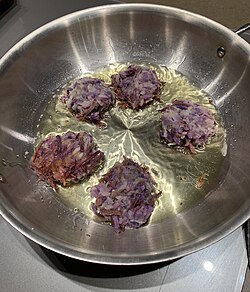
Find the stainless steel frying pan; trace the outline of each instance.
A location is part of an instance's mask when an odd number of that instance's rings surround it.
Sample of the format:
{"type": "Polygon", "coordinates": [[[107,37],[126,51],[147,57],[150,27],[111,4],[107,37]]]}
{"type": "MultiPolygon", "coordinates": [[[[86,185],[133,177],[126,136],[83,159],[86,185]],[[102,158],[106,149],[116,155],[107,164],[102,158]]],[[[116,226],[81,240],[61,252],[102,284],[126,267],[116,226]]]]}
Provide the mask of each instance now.
{"type": "Polygon", "coordinates": [[[174,8],[142,4],[126,4],[100,7],[77,12],[54,21],[38,29],[16,44],[0,61],[0,199],[0,210],[3,217],[22,233],[36,242],[48,248],[68,256],[92,262],[129,265],[155,262],[173,259],[190,253],[209,245],[230,233],[248,219],[250,212],[250,160],[249,156],[250,142],[250,46],[236,34],[223,26],[204,17],[174,8]],[[121,234],[115,234],[112,228],[87,218],[81,213],[76,213],[65,205],[55,193],[44,183],[39,182],[29,166],[30,158],[34,150],[34,145],[39,119],[51,97],[51,93],[71,79],[78,76],[85,71],[94,70],[111,63],[126,63],[141,62],[165,65],[180,72],[210,95],[221,114],[227,134],[227,154],[221,166],[220,173],[209,193],[191,206],[174,215],[136,230],[128,230],[121,234]]]}

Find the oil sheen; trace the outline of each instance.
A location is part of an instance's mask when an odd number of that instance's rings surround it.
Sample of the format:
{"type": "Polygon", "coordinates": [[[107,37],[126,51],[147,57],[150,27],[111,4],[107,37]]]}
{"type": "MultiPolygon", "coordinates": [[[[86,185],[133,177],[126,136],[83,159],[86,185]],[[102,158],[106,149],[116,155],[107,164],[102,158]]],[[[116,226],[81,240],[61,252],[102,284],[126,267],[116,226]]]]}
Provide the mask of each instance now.
{"type": "MultiPolygon", "coordinates": [[[[150,219],[150,224],[161,221],[195,205],[213,190],[217,185],[225,155],[226,138],[219,115],[213,104],[211,104],[211,98],[194,85],[181,74],[164,66],[157,65],[143,64],[155,70],[159,78],[164,84],[161,91],[160,102],[156,102],[139,111],[134,111],[130,109],[123,110],[119,108],[118,104],[106,114],[104,120],[105,124],[102,128],[86,122],[77,121],[59,100],[59,97],[65,89],[61,88],[56,93],[39,121],[36,145],[49,134],[60,134],[69,130],[76,131],[86,131],[92,134],[97,145],[105,154],[105,163],[103,167],[89,178],[76,185],[66,188],[60,187],[56,194],[67,207],[78,210],[91,220],[102,222],[92,212],[90,206],[91,202],[90,191],[91,186],[97,184],[100,177],[110,169],[117,161],[121,161],[124,155],[140,163],[147,166],[157,185],[157,189],[162,192],[160,199],[150,219]],[[194,155],[183,153],[182,149],[176,150],[160,142],[160,114],[159,110],[174,99],[188,99],[208,107],[214,114],[218,123],[218,133],[204,149],[199,151],[194,155]]],[[[94,72],[90,72],[78,77],[89,76],[100,78],[109,84],[111,75],[127,68],[128,64],[112,64],[94,72]]]]}

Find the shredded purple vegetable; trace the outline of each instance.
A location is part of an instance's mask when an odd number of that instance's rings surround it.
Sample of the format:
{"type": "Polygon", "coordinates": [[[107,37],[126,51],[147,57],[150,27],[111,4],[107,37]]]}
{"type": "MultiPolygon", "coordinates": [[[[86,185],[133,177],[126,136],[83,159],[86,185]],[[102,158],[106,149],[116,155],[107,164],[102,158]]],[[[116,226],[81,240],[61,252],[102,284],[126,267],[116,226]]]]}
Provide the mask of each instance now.
{"type": "Polygon", "coordinates": [[[96,150],[93,141],[93,137],[89,134],[83,131],[76,133],[69,131],[62,135],[50,136],[41,143],[36,150],[32,158],[32,168],[40,178],[50,184],[53,188],[57,188],[57,183],[60,183],[64,186],[71,182],[76,183],[90,175],[95,171],[104,159],[104,153],[99,150],[96,150]]]}
{"type": "Polygon", "coordinates": [[[188,100],[175,100],[171,105],[167,105],[162,111],[163,113],[161,119],[162,125],[162,129],[160,134],[163,139],[168,143],[180,146],[183,146],[189,149],[192,154],[196,152],[195,148],[204,147],[216,133],[217,129],[217,124],[214,118],[212,113],[209,109],[204,106],[198,104],[188,100]]]}
{"type": "Polygon", "coordinates": [[[160,194],[155,192],[155,184],[146,167],[141,166],[132,160],[125,157],[122,163],[118,162],[112,167],[108,173],[103,176],[98,185],[91,188],[91,196],[95,199],[95,203],[92,203],[92,208],[95,214],[104,217],[106,221],[111,222],[116,232],[124,231],[125,227],[138,228],[146,223],[154,210],[156,200],[159,198],[160,194]]]}
{"type": "Polygon", "coordinates": [[[102,80],[95,78],[86,77],[79,79],[74,83],[72,87],[68,87],[65,95],[61,96],[61,101],[66,104],[69,111],[79,120],[83,120],[94,123],[99,123],[103,118],[103,114],[111,108],[115,103],[114,93],[110,89],[102,80]]]}
{"type": "Polygon", "coordinates": [[[111,76],[112,83],[111,84],[113,87],[118,99],[121,101],[123,106],[131,108],[137,110],[152,102],[154,100],[158,98],[162,83],[159,81],[155,71],[141,66],[131,65],[125,70],[119,73],[111,76]]]}

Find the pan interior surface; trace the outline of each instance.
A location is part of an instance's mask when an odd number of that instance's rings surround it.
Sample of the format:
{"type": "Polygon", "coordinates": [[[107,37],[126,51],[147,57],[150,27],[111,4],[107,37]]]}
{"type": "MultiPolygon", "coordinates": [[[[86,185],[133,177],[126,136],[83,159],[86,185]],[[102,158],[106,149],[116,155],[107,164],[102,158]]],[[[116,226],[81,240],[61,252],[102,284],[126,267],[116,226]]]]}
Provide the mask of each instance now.
{"type": "MultiPolygon", "coordinates": [[[[114,264],[140,264],[173,259],[187,254],[211,244],[235,229],[249,217],[250,198],[248,197],[250,165],[247,155],[250,144],[250,133],[245,130],[250,124],[249,109],[250,48],[246,43],[227,29],[214,22],[200,16],[176,9],[152,5],[129,5],[125,4],[90,9],[72,14],[59,19],[37,30],[19,43],[3,57],[0,63],[0,100],[1,104],[0,127],[0,185],[1,213],[7,220],[28,237],[49,248],[69,256],[94,262],[114,264]],[[133,114],[130,110],[123,113],[117,108],[111,111],[106,118],[107,129],[94,129],[97,141],[109,155],[111,165],[123,155],[133,156],[138,162],[148,164],[151,154],[159,160],[162,167],[154,173],[169,171],[169,164],[175,165],[177,157],[182,163],[178,168],[181,174],[186,171],[193,186],[202,174],[209,172],[205,187],[190,196],[184,186],[179,195],[172,198],[171,181],[176,183],[176,172],[173,176],[166,174],[170,181],[162,185],[165,193],[155,211],[149,224],[137,230],[129,230],[117,235],[110,226],[102,224],[98,219],[94,218],[89,208],[89,197],[67,193],[62,188],[57,194],[43,182],[39,181],[30,168],[30,161],[36,142],[49,132],[63,132],[69,129],[93,131],[90,125],[84,124],[65,124],[65,120],[73,120],[56,102],[56,98],[60,93],[58,89],[79,76],[93,72],[102,76],[125,65],[112,65],[108,64],[143,64],[155,67],[160,75],[163,67],[168,68],[168,72],[179,72],[178,78],[188,80],[203,94],[198,99],[204,96],[204,92],[211,97],[221,117],[226,133],[226,151],[225,146],[225,135],[218,136],[220,153],[212,154],[213,143],[203,152],[196,155],[202,157],[197,172],[189,174],[186,170],[193,165],[187,155],[165,148],[158,149],[156,141],[148,147],[149,135],[154,142],[160,125],[154,116],[158,109],[154,104],[138,114],[133,114]],[[114,134],[120,132],[120,136],[115,136],[113,149],[104,137],[109,134],[110,126],[114,134]],[[226,55],[222,58],[217,57],[217,49],[221,46],[226,47],[226,55]],[[117,117],[123,118],[123,114],[128,116],[125,121],[137,121],[133,124],[119,123],[117,117]],[[53,111],[57,106],[58,113],[63,113],[64,118],[59,121],[53,111]],[[139,141],[144,141],[136,149],[131,149],[132,141],[139,141]],[[161,159],[163,151],[167,152],[168,161],[164,164],[161,159]],[[126,149],[117,153],[112,151],[116,148],[126,149]]],[[[177,85],[172,98],[182,96],[177,85]]]]}
{"type": "MultiPolygon", "coordinates": [[[[66,188],[60,186],[57,192],[58,197],[69,207],[77,212],[83,213],[87,219],[99,222],[105,222],[93,214],[91,207],[91,201],[90,190],[92,186],[96,185],[103,175],[111,169],[116,162],[122,161],[124,157],[128,157],[149,168],[150,173],[157,185],[157,189],[162,194],[158,201],[153,215],[150,220],[151,224],[163,221],[167,217],[175,215],[192,206],[206,196],[222,178],[220,172],[226,153],[226,137],[220,117],[214,105],[210,103],[210,97],[200,90],[180,74],[163,66],[147,65],[157,73],[162,84],[159,100],[141,110],[137,111],[130,109],[121,109],[118,100],[115,106],[111,109],[102,122],[104,126],[99,126],[87,122],[76,120],[61,101],[60,96],[66,92],[68,85],[72,87],[74,82],[70,82],[67,86],[55,94],[42,115],[38,125],[38,134],[36,140],[37,145],[48,136],[62,134],[68,131],[78,132],[82,130],[92,134],[99,149],[104,152],[106,157],[104,165],[101,170],[82,182],[66,188]],[[217,134],[207,146],[206,150],[202,149],[192,156],[184,147],[171,148],[161,141],[160,137],[161,125],[161,109],[171,102],[179,98],[191,100],[208,108],[214,115],[217,122],[217,134]]],[[[104,80],[106,84],[110,84],[111,76],[126,69],[130,64],[112,64],[96,71],[85,74],[82,76],[98,78],[104,80]]]]}

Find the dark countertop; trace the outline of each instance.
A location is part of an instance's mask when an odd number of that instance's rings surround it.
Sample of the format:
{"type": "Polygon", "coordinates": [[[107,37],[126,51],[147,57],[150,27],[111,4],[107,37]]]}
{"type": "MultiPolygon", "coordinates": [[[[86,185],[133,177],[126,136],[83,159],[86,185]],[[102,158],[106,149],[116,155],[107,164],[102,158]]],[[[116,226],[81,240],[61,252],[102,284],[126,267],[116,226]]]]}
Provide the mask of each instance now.
{"type": "Polygon", "coordinates": [[[148,3],[159,4],[176,7],[200,14],[218,22],[230,28],[237,28],[246,23],[250,23],[250,0],[241,0],[237,1],[229,0],[219,0],[221,1],[213,0],[208,1],[196,0],[150,0],[137,0],[135,1],[131,0],[127,0],[126,3],[148,3]]]}

